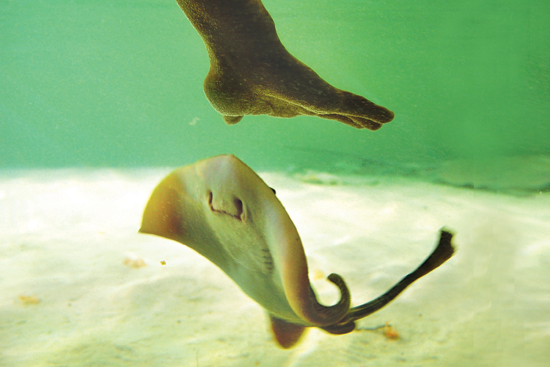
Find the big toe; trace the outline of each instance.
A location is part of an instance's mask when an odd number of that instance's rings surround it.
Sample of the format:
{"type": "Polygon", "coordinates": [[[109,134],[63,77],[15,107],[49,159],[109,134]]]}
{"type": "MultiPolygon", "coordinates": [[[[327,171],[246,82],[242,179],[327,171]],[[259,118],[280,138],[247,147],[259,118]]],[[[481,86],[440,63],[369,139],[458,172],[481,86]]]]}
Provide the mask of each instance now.
{"type": "Polygon", "coordinates": [[[380,123],[385,123],[389,122],[393,120],[395,116],[393,112],[381,106],[375,105],[378,109],[378,114],[377,112],[376,116],[372,116],[373,119],[380,123]]]}
{"type": "Polygon", "coordinates": [[[363,97],[349,92],[345,92],[344,102],[342,106],[342,113],[346,115],[369,120],[379,123],[387,123],[394,119],[394,113],[384,107],[377,105],[363,97]]]}

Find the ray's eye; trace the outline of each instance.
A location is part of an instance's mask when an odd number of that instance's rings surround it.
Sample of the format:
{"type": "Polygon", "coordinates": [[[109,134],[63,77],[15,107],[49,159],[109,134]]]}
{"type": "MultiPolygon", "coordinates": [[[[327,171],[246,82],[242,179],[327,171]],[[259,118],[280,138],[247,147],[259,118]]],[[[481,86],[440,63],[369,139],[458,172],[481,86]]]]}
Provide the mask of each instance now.
{"type": "Polygon", "coordinates": [[[272,193],[276,194],[276,190],[274,188],[270,187],[270,189],[274,192],[272,193]]]}
{"type": "Polygon", "coordinates": [[[236,198],[234,200],[234,204],[237,212],[236,217],[241,217],[243,212],[243,204],[241,200],[236,198]]]}

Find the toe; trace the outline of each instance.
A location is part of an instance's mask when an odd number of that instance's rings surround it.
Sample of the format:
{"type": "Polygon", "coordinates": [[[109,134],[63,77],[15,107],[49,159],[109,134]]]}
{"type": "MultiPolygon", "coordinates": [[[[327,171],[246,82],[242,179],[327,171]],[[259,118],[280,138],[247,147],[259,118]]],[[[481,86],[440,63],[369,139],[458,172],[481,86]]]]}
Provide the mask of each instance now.
{"type": "Polygon", "coordinates": [[[383,126],[380,122],[365,118],[360,117],[350,116],[349,118],[362,127],[370,130],[373,131],[380,129],[383,126]]]}
{"type": "Polygon", "coordinates": [[[377,105],[363,97],[349,92],[344,92],[344,101],[341,108],[341,113],[345,115],[363,119],[375,122],[379,124],[390,122],[394,117],[394,113],[391,111],[381,106],[377,105]]]}
{"type": "Polygon", "coordinates": [[[351,118],[350,118],[346,116],[335,114],[318,114],[317,116],[325,119],[329,119],[338,121],[353,127],[359,129],[365,128],[364,124],[362,124],[358,123],[351,118]]]}
{"type": "Polygon", "coordinates": [[[376,105],[378,111],[376,120],[380,123],[387,123],[393,120],[394,118],[394,113],[391,111],[381,106],[376,105]]]}

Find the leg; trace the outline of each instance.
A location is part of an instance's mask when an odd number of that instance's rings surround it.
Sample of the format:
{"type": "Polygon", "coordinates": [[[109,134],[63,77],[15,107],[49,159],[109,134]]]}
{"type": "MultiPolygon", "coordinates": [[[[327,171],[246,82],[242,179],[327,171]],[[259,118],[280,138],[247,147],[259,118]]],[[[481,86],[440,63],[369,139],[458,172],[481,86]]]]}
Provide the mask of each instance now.
{"type": "Polygon", "coordinates": [[[278,38],[273,20],[260,0],[177,0],[179,5],[197,30],[205,43],[210,59],[211,67],[204,84],[205,93],[212,105],[223,117],[226,123],[231,124],[239,122],[244,115],[252,115],[265,114],[277,117],[294,117],[300,115],[313,115],[342,122],[354,127],[375,130],[393,119],[394,114],[383,107],[379,106],[360,96],[336,88],[327,83],[310,68],[295,58],[287,51],[278,38]]]}

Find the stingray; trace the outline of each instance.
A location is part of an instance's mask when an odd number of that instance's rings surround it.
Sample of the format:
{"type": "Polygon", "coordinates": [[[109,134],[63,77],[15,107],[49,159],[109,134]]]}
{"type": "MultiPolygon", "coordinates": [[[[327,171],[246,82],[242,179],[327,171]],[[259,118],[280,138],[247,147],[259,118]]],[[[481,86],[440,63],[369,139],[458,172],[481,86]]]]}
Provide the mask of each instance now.
{"type": "Polygon", "coordinates": [[[454,251],[451,241],[453,234],[442,229],[438,245],[429,257],[415,270],[406,276],[385,293],[373,300],[362,305],[350,308],[351,298],[349,290],[341,276],[331,273],[327,279],[337,286],[341,294],[340,300],[332,306],[326,306],[319,303],[308,277],[308,268],[304,249],[296,228],[274,191],[249,167],[233,155],[220,155],[175,170],[163,179],[153,192],[144,211],[140,232],[157,235],[187,245],[219,267],[252,299],[265,309],[269,316],[274,337],[282,348],[294,347],[307,327],[318,327],[332,334],[345,334],[354,330],[356,321],[369,315],[385,306],[413,282],[438,267],[451,257],[454,251]]]}
{"type": "Polygon", "coordinates": [[[309,115],[338,121],[354,127],[375,130],[393,119],[394,115],[391,111],[370,101],[363,97],[334,87],[324,80],[310,68],[291,55],[282,44],[277,34],[274,22],[260,0],[177,0],[179,5],[202,38],[206,46],[210,61],[210,69],[204,82],[204,91],[212,106],[220,113],[227,124],[234,124],[240,121],[244,115],[253,115],[266,114],[271,116],[287,118],[302,115],[309,115]]]}

